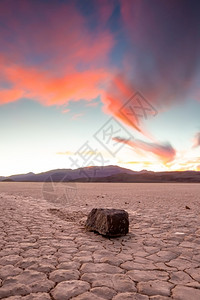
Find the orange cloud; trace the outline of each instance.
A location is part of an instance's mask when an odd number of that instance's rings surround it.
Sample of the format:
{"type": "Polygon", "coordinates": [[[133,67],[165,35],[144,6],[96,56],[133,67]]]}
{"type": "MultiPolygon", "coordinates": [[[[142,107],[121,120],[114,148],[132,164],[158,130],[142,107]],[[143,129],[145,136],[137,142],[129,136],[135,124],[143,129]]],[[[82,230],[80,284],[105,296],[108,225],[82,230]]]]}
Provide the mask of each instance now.
{"type": "Polygon", "coordinates": [[[13,102],[23,97],[24,93],[23,94],[23,90],[17,89],[13,88],[15,89],[11,89],[7,90],[9,89],[0,90],[0,104],[5,104],[11,102],[13,102]]]}
{"type": "Polygon", "coordinates": [[[104,112],[112,114],[115,117],[120,121],[136,130],[152,140],[155,141],[155,138],[145,129],[143,120],[156,115],[157,111],[150,102],[145,99],[142,94],[138,92],[133,85],[127,79],[124,75],[120,74],[111,79],[109,87],[106,91],[102,100],[104,104],[104,112]]]}
{"type": "Polygon", "coordinates": [[[68,156],[74,155],[74,152],[70,151],[66,151],[64,152],[58,152],[55,154],[60,155],[68,155],[66,156],[70,155],[68,156]]]}
{"type": "Polygon", "coordinates": [[[132,141],[124,139],[120,137],[116,137],[113,139],[117,142],[124,143],[130,145],[138,154],[142,155],[141,151],[145,151],[154,154],[164,164],[171,162],[175,159],[176,153],[175,149],[168,143],[160,144],[152,134],[148,132],[144,126],[144,119],[146,119],[157,114],[157,111],[151,103],[145,99],[141,93],[136,92],[135,88],[130,84],[125,76],[120,74],[113,79],[103,98],[104,106],[104,111],[111,114],[120,121],[136,130],[142,134],[151,141],[147,142],[140,140],[136,140],[136,139],[132,141]]]}
{"type": "Polygon", "coordinates": [[[105,93],[103,98],[102,100],[104,104],[104,112],[111,114],[125,124],[132,127],[138,131],[140,132],[142,131],[139,125],[138,121],[134,115],[131,121],[122,114],[121,110],[123,106],[130,97],[134,92],[133,88],[126,83],[125,84],[125,80],[123,80],[122,76],[118,75],[118,76],[114,77],[111,82],[109,87],[105,93]]]}
{"type": "Polygon", "coordinates": [[[101,69],[93,69],[82,71],[74,71],[69,74],[61,76],[56,76],[53,72],[41,70],[37,68],[32,68],[25,66],[21,66],[11,63],[1,62],[1,68],[0,73],[12,87],[9,89],[0,89],[0,104],[3,104],[20,99],[22,96],[27,98],[34,99],[45,105],[63,105],[69,102],[70,100],[77,101],[81,99],[88,100],[92,100],[103,92],[102,83],[106,84],[110,77],[110,73],[108,71],[101,69]]]}
{"type": "Polygon", "coordinates": [[[138,139],[133,140],[129,140],[117,137],[113,138],[116,142],[117,142],[126,144],[132,147],[137,149],[138,148],[145,151],[152,153],[158,157],[164,164],[168,163],[174,160],[176,155],[176,152],[174,148],[168,143],[162,144],[146,142],[143,141],[138,139]]]}
{"type": "Polygon", "coordinates": [[[192,154],[192,151],[191,153],[187,153],[182,157],[177,157],[176,162],[175,160],[176,169],[183,171],[190,170],[198,170],[198,169],[200,162],[200,157],[196,156],[198,157],[193,156],[196,154],[192,154]]]}

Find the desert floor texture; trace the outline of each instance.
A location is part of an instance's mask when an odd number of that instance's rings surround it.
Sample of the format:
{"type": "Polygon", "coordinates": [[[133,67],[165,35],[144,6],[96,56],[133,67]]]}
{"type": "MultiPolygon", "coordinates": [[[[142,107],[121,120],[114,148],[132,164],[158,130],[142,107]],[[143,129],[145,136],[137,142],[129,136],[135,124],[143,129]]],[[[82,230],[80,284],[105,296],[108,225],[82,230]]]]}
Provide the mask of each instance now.
{"type": "Polygon", "coordinates": [[[46,300],[50,299],[59,300],[71,299],[82,300],[101,300],[105,299],[122,300],[134,299],[139,300],[165,300],[169,299],[186,300],[200,300],[200,184],[152,184],[80,183],[76,184],[60,183],[52,185],[51,183],[0,183],[0,299],[19,300],[46,300]],[[109,239],[92,232],[85,232],[84,223],[89,212],[94,207],[122,208],[128,212],[130,221],[129,234],[123,237],[109,239]]]}

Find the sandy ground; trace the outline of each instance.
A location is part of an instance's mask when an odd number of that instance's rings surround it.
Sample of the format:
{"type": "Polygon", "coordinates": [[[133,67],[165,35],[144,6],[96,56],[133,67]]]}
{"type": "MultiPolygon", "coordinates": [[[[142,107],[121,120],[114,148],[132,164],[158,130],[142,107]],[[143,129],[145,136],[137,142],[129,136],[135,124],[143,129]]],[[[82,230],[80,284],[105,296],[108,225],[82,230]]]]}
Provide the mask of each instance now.
{"type": "Polygon", "coordinates": [[[0,299],[24,300],[39,299],[44,300],[48,299],[63,300],[68,299],[91,300],[105,299],[124,300],[134,299],[141,300],[151,299],[158,300],[174,299],[185,300],[200,300],[200,184],[138,184],[92,183],[66,184],[36,183],[0,183],[0,226],[1,230],[0,241],[0,299]],[[124,237],[108,239],[92,232],[85,232],[84,223],[89,212],[93,207],[104,207],[121,208],[128,211],[130,220],[129,234],[124,237]]]}

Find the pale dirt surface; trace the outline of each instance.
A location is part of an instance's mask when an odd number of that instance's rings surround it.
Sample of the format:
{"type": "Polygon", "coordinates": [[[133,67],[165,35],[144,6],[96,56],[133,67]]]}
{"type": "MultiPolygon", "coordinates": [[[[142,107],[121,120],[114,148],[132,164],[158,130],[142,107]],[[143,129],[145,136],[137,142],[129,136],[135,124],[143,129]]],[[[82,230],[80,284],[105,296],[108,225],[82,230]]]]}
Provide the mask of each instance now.
{"type": "Polygon", "coordinates": [[[149,299],[158,300],[176,299],[181,300],[200,300],[200,184],[127,184],[105,183],[56,184],[46,183],[0,183],[0,299],[19,300],[46,300],[50,299],[59,300],[71,299],[84,300],[112,299],[117,300],[145,300],[149,299]],[[83,225],[90,210],[95,207],[121,208],[128,211],[130,222],[129,234],[124,237],[108,239],[92,232],[86,232],[83,225]]]}

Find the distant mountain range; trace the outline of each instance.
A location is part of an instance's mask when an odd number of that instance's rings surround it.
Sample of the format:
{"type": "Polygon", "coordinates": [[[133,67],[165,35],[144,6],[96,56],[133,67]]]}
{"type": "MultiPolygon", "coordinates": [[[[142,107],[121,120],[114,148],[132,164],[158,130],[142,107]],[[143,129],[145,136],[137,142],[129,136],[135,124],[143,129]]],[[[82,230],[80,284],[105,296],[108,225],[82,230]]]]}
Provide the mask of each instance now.
{"type": "Polygon", "coordinates": [[[71,181],[82,182],[143,182],[200,182],[200,172],[196,171],[184,171],[162,172],[155,172],[143,170],[138,172],[134,171],[128,169],[110,165],[111,166],[95,167],[89,167],[79,168],[74,170],[70,169],[61,169],[53,170],[37,174],[33,173],[14,175],[6,177],[0,176],[0,181],[31,182],[67,182],[71,181]]]}

